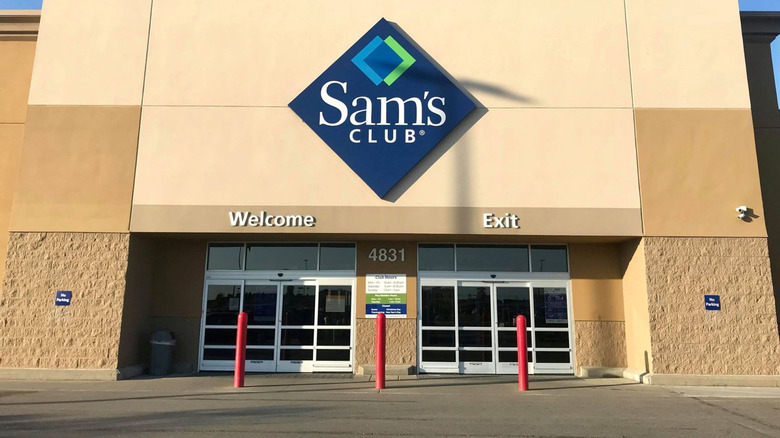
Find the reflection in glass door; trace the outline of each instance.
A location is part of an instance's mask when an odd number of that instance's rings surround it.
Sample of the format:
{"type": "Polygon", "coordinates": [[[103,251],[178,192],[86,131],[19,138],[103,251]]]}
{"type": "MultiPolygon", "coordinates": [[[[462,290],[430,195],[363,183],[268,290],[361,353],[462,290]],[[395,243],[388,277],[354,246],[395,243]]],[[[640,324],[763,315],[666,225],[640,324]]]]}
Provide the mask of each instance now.
{"type": "MultiPolygon", "coordinates": [[[[510,286],[497,284],[494,288],[496,311],[496,321],[494,325],[496,333],[497,347],[497,357],[496,374],[516,374],[518,365],[516,316],[521,315],[526,317],[527,324],[531,326],[531,312],[530,291],[528,287],[510,286]]],[[[528,331],[526,343],[529,348],[527,355],[529,365],[533,365],[533,351],[531,337],[531,331],[528,331]]]]}
{"type": "Polygon", "coordinates": [[[201,370],[232,370],[234,365],[237,316],[240,311],[247,311],[248,319],[246,359],[246,371],[251,372],[300,372],[323,371],[352,371],[352,329],[353,325],[352,280],[321,280],[291,281],[249,280],[208,280],[205,289],[205,311],[201,357],[201,370]]]}
{"type": "Polygon", "coordinates": [[[442,280],[421,280],[420,296],[420,371],[425,372],[450,372],[492,374],[513,374],[517,372],[517,360],[516,317],[521,314],[525,316],[528,323],[527,337],[529,369],[530,373],[573,373],[567,290],[566,284],[559,282],[485,282],[461,282],[442,280]],[[558,287],[540,287],[549,285],[558,287]]]}
{"type": "Polygon", "coordinates": [[[206,284],[205,299],[205,312],[203,324],[203,335],[201,354],[201,363],[208,363],[215,369],[228,369],[233,366],[235,355],[235,348],[237,317],[241,308],[242,286],[242,281],[222,281],[206,284]]]}
{"type": "Polygon", "coordinates": [[[247,313],[248,319],[246,357],[246,370],[252,372],[275,372],[277,355],[276,351],[278,296],[278,284],[273,284],[269,282],[261,283],[254,283],[247,281],[244,290],[243,310],[247,313]]]}
{"type": "Polygon", "coordinates": [[[457,290],[457,325],[458,329],[457,348],[459,371],[463,373],[494,374],[495,370],[492,325],[491,286],[483,283],[460,283],[457,290]]]}

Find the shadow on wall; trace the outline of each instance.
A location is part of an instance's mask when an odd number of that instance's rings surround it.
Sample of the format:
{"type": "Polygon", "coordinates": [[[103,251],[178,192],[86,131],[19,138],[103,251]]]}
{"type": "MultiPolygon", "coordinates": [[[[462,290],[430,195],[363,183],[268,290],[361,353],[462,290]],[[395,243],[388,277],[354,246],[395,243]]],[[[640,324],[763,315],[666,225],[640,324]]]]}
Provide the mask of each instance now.
{"type": "MultiPolygon", "coordinates": [[[[457,80],[432,57],[396,23],[390,22],[392,26],[440,71],[463,93],[475,104],[476,108],[415,166],[387,193],[383,199],[390,202],[396,202],[435,162],[460,141],[464,134],[490,111],[468,90],[470,89],[503,97],[522,104],[532,104],[536,102],[533,98],[516,93],[501,86],[487,83],[472,79],[457,80]]],[[[458,179],[452,183],[458,187],[458,196],[457,203],[461,206],[469,206],[471,201],[470,188],[468,151],[459,156],[457,173],[458,179]]],[[[416,76],[424,81],[426,77],[419,77],[419,73],[407,72],[408,75],[416,76]]],[[[461,142],[460,147],[466,149],[470,148],[468,142],[461,142]]],[[[465,231],[464,224],[457,224],[457,229],[465,231]]]]}
{"type": "MultiPolygon", "coordinates": [[[[780,59],[774,59],[776,54],[780,53],[780,40],[775,36],[780,30],[780,19],[749,12],[742,12],[743,41],[755,136],[756,152],[764,211],[763,215],[768,237],[767,241],[769,252],[775,302],[775,312],[780,330],[780,173],[776,172],[780,164],[780,112],[778,106],[776,77],[778,73],[773,67],[780,59]]],[[[749,209],[744,220],[748,222],[757,217],[749,209]]]]}

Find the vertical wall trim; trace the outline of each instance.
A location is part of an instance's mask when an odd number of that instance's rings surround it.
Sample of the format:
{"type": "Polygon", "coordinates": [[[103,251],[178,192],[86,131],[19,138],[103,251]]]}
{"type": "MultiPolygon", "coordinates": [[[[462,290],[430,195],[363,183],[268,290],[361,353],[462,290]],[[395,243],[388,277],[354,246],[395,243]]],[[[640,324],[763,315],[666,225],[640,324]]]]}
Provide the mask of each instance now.
{"type": "Polygon", "coordinates": [[[627,0],[623,0],[624,11],[625,27],[629,74],[632,104],[635,154],[636,158],[637,188],[639,196],[640,213],[640,222],[642,229],[642,234],[645,235],[645,230],[642,203],[641,178],[640,175],[639,156],[638,139],[635,106],[634,85],[633,78],[632,63],[629,24],[627,13],[627,0]]]}
{"type": "Polygon", "coordinates": [[[154,5],[154,0],[150,0],[150,5],[149,22],[147,38],[147,43],[144,66],[144,71],[142,85],[140,106],[138,128],[138,136],[135,161],[135,169],[133,179],[132,190],[130,200],[130,214],[128,218],[128,225],[127,229],[130,230],[130,226],[132,222],[135,187],[138,169],[138,159],[140,150],[141,134],[141,122],[143,118],[145,89],[148,69],[148,63],[150,47],[151,33],[154,5]]]}

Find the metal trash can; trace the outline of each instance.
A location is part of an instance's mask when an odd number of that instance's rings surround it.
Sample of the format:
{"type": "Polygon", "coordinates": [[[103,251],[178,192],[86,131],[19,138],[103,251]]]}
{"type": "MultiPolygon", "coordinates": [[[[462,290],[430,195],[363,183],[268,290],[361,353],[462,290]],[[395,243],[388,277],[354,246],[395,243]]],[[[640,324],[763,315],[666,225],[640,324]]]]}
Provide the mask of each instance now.
{"type": "Polygon", "coordinates": [[[176,340],[171,332],[166,330],[160,330],[153,333],[150,341],[152,345],[151,356],[150,375],[155,376],[162,376],[171,374],[171,367],[173,350],[176,343],[176,340]]]}

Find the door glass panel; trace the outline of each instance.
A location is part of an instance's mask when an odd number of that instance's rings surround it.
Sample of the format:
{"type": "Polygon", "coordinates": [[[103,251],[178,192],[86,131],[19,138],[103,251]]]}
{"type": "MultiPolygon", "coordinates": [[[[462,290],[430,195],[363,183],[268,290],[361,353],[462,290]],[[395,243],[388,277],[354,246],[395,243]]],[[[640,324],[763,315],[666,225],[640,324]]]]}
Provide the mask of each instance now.
{"type": "Polygon", "coordinates": [[[459,351],[460,358],[460,362],[492,362],[492,351],[459,351]]]}
{"type": "Polygon", "coordinates": [[[497,323],[498,327],[516,327],[516,316],[523,315],[526,317],[527,325],[531,325],[530,298],[530,293],[529,288],[523,287],[502,287],[500,286],[496,288],[497,314],[497,323]]]}
{"type": "Polygon", "coordinates": [[[456,249],[457,265],[457,271],[482,271],[503,272],[507,271],[524,272],[529,272],[528,246],[500,245],[491,245],[487,246],[473,245],[458,245],[456,249]]]}
{"type": "Polygon", "coordinates": [[[255,244],[247,246],[246,265],[246,270],[316,270],[318,265],[318,244],[255,244]]]}
{"type": "Polygon", "coordinates": [[[273,346],[275,342],[275,337],[276,329],[247,329],[247,344],[252,345],[273,346]]]}
{"type": "Polygon", "coordinates": [[[448,330],[444,331],[440,330],[422,330],[422,344],[425,348],[427,346],[438,347],[455,347],[455,332],[448,330]]]}
{"type": "Polygon", "coordinates": [[[537,351],[537,363],[570,363],[570,352],[543,352],[537,351]]]}
{"type": "Polygon", "coordinates": [[[318,321],[319,325],[338,325],[349,326],[351,323],[351,286],[321,286],[319,292],[319,302],[318,321]]]}
{"type": "Polygon", "coordinates": [[[422,350],[422,361],[431,362],[455,362],[456,358],[455,351],[429,350],[422,350]]]}
{"type": "Polygon", "coordinates": [[[302,350],[280,349],[280,360],[312,360],[313,356],[313,350],[302,350]]]}
{"type": "Polygon", "coordinates": [[[205,348],[203,351],[203,360],[214,360],[231,361],[235,360],[235,348],[225,349],[205,348]]]}
{"type": "Polygon", "coordinates": [[[274,349],[247,349],[245,359],[248,360],[274,360],[274,349]]]}
{"type": "MultiPolygon", "coordinates": [[[[499,351],[498,354],[499,358],[499,362],[517,362],[518,356],[516,351],[499,351]]],[[[532,352],[528,350],[527,355],[527,360],[530,364],[532,361],[532,352]]]]}
{"type": "Polygon", "coordinates": [[[566,288],[534,288],[534,314],[536,327],[555,327],[564,328],[568,327],[568,317],[566,288]]]}
{"type": "Polygon", "coordinates": [[[291,285],[283,285],[282,325],[314,325],[315,301],[315,286],[291,285]]]}
{"type": "Polygon", "coordinates": [[[350,358],[350,350],[317,350],[316,356],[317,360],[328,361],[348,361],[350,358]]]}
{"type": "Polygon", "coordinates": [[[209,345],[236,345],[236,329],[205,329],[204,344],[209,345]]]}
{"type": "Polygon", "coordinates": [[[536,333],[536,348],[569,348],[569,332],[540,332],[542,331],[536,333]]]}
{"type": "Polygon", "coordinates": [[[271,326],[275,325],[277,304],[278,286],[274,285],[245,285],[244,310],[248,315],[248,325],[267,325],[271,326]]]}
{"type": "Polygon", "coordinates": [[[454,288],[450,286],[424,286],[422,289],[422,326],[455,326],[454,288]]]}
{"type": "Polygon", "coordinates": [[[207,270],[242,270],[242,258],[244,246],[243,244],[210,244],[208,250],[208,257],[207,270]]]}
{"type": "Polygon", "coordinates": [[[300,346],[308,346],[313,345],[314,335],[314,329],[282,329],[281,334],[281,345],[300,346]]]}
{"type": "Polygon", "coordinates": [[[459,331],[459,347],[492,347],[492,333],[489,331],[459,331]]]}
{"type": "Polygon", "coordinates": [[[206,325],[225,325],[236,326],[240,305],[241,285],[220,285],[212,284],[207,287],[206,325]]]}
{"type": "Polygon", "coordinates": [[[318,329],[317,334],[317,345],[328,346],[350,346],[351,330],[339,329],[318,329]]]}
{"type": "Polygon", "coordinates": [[[322,244],[320,248],[320,270],[354,270],[355,268],[356,252],[354,244],[322,244]]]}
{"type": "Polygon", "coordinates": [[[480,286],[475,287],[467,286],[460,286],[458,289],[458,325],[461,327],[491,327],[490,287],[480,286]]]}
{"type": "Polygon", "coordinates": [[[418,256],[419,270],[424,271],[455,271],[455,254],[454,245],[450,244],[421,244],[418,249],[418,256]]]}
{"type": "Polygon", "coordinates": [[[532,272],[568,272],[567,255],[567,250],[565,246],[531,246],[532,272]]]}
{"type": "MultiPolygon", "coordinates": [[[[517,348],[517,335],[516,331],[498,331],[498,347],[510,347],[517,348]]],[[[531,331],[526,331],[526,342],[527,348],[531,348],[531,331]]]]}

